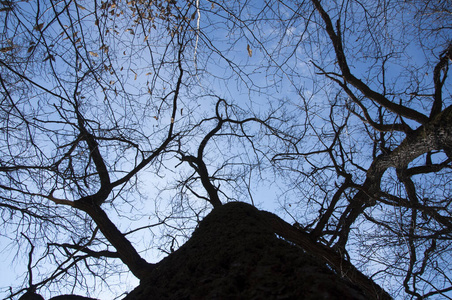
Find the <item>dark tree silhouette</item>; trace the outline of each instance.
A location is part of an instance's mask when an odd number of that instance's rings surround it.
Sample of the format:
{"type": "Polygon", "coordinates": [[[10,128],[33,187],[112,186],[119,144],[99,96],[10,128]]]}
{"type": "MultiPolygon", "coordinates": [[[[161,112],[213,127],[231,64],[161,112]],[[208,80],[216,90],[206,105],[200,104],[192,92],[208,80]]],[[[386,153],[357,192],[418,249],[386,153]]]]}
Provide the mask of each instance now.
{"type": "MultiPolygon", "coordinates": [[[[196,226],[213,226],[215,230],[237,232],[217,219],[228,202],[241,201],[276,212],[282,217],[241,204],[247,215],[260,225],[245,234],[262,244],[283,245],[288,256],[301,255],[296,268],[319,268],[318,278],[336,278],[332,281],[351,287],[356,298],[451,298],[452,283],[450,263],[452,222],[451,206],[452,114],[448,67],[452,57],[452,5],[447,1],[294,1],[78,1],[1,1],[0,68],[1,105],[0,110],[0,205],[4,251],[16,253],[16,263],[25,266],[21,282],[11,282],[0,291],[5,298],[39,294],[47,296],[76,293],[99,298],[108,291],[120,297],[133,288],[122,278],[131,274],[146,284],[165,269],[174,272],[168,261],[182,260],[202,236],[210,239],[208,231],[199,229],[183,248],[196,226]],[[160,253],[166,253],[168,258],[158,263],[160,253]],[[212,209],[211,221],[201,222],[212,209]]],[[[229,240],[219,237],[206,252],[229,240]]],[[[243,263],[244,256],[231,260],[243,263]]]]}

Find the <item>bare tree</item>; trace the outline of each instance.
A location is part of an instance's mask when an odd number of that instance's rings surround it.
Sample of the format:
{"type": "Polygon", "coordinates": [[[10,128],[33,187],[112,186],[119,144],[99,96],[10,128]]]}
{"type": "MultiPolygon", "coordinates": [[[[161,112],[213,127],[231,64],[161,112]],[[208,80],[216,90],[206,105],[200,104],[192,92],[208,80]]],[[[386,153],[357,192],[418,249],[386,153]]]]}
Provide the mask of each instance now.
{"type": "Polygon", "coordinates": [[[83,5],[71,2],[39,2],[33,3],[4,3],[2,74],[0,80],[2,87],[2,129],[4,140],[2,144],[2,213],[7,232],[24,232],[33,237],[33,242],[45,247],[43,256],[52,259],[56,268],[50,276],[34,284],[39,287],[51,280],[70,278],[74,285],[85,282],[85,273],[103,278],[121,269],[109,268],[105,258],[119,258],[137,278],[150,267],[116,226],[101,205],[115,207],[117,202],[132,206],[132,198],[127,196],[135,185],[135,175],[153,162],[157,175],[165,153],[178,134],[175,129],[183,74],[183,52],[187,42],[189,31],[178,27],[179,16],[173,16],[174,4],[161,2],[151,5],[139,2],[120,5],[109,3],[83,5]],[[158,35],[148,36],[158,26],[166,28],[158,35]],[[156,51],[151,46],[157,39],[162,50],[156,51]],[[142,82],[138,86],[129,85],[134,80],[142,82]],[[165,71],[159,71],[165,65],[165,71]]]}
{"type": "Polygon", "coordinates": [[[450,6],[447,1],[342,1],[271,1],[101,1],[1,2],[2,27],[0,45],[1,122],[0,199],[3,233],[20,256],[30,257],[23,283],[4,291],[10,299],[26,291],[52,294],[61,281],[70,286],[67,292],[92,289],[94,280],[105,282],[113,291],[115,280],[109,278],[130,272],[140,280],[153,273],[156,251],[173,252],[186,240],[197,223],[212,209],[233,200],[268,206],[256,197],[259,186],[278,191],[279,209],[294,226],[271,214],[264,214],[273,232],[307,250],[375,298],[389,298],[379,284],[394,297],[428,298],[438,296],[450,298],[452,287],[449,264],[452,223],[450,177],[452,137],[452,112],[448,66],[452,58],[450,6]]]}
{"type": "Polygon", "coordinates": [[[229,20],[229,36],[234,38],[229,49],[232,53],[240,43],[257,62],[252,64],[229,63],[247,86],[262,93],[278,90],[285,109],[299,114],[286,119],[291,124],[284,128],[285,136],[264,150],[265,145],[258,145],[263,157],[271,157],[275,174],[274,184],[281,187],[281,202],[286,212],[316,240],[333,248],[346,259],[367,270],[369,275],[388,286],[396,296],[405,294],[412,298],[450,297],[451,283],[449,263],[451,218],[450,203],[451,132],[450,127],[450,83],[447,77],[449,64],[452,58],[450,8],[448,2],[416,1],[408,3],[396,2],[345,1],[341,3],[326,3],[314,1],[269,1],[262,4],[216,2],[219,8],[216,12],[229,20]],[[270,87],[257,81],[256,72],[273,81],[270,87]],[[294,93],[283,92],[288,86],[294,93]]]}
{"type": "MultiPolygon", "coordinates": [[[[344,258],[373,271],[372,278],[396,282],[392,287],[394,295],[406,294],[419,299],[436,295],[450,297],[450,270],[448,266],[451,228],[450,197],[451,136],[450,119],[450,85],[447,80],[448,65],[452,57],[450,34],[450,7],[446,2],[436,3],[426,2],[400,3],[346,1],[339,4],[325,3],[314,1],[274,3],[276,8],[263,12],[258,18],[280,22],[272,28],[280,38],[280,46],[271,48],[258,36],[255,41],[280,67],[300,96],[300,114],[307,125],[300,134],[303,138],[287,141],[287,148],[274,155],[273,160],[285,178],[292,178],[289,185],[282,188],[286,198],[283,204],[288,213],[309,232],[312,237],[336,249],[344,258]],[[306,69],[317,75],[310,80],[304,79],[306,70],[297,70],[294,66],[304,67],[303,58],[310,60],[306,69]],[[314,89],[303,89],[296,81],[306,84],[313,83],[314,89]]],[[[260,19],[246,20],[243,16],[243,24],[238,30],[258,31],[247,27],[260,19]]]]}

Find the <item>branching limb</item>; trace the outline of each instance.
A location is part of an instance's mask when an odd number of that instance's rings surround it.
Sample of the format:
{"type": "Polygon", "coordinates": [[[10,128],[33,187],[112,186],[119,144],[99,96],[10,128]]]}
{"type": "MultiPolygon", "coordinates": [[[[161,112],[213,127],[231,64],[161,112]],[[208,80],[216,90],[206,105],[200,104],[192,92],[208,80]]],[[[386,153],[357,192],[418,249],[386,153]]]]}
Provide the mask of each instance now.
{"type": "Polygon", "coordinates": [[[447,76],[448,70],[448,62],[452,60],[452,42],[448,47],[442,54],[439,61],[435,67],[433,72],[434,90],[434,101],[431,109],[430,116],[430,120],[441,112],[443,103],[442,96],[443,91],[442,90],[444,84],[447,76]],[[443,73],[442,79],[441,76],[442,70],[444,74],[443,73]]]}
{"type": "Polygon", "coordinates": [[[359,90],[360,90],[363,95],[397,114],[397,115],[411,119],[423,124],[428,121],[428,117],[418,111],[399,104],[394,103],[381,94],[373,90],[367,85],[351,73],[349,66],[347,62],[342,43],[341,32],[338,19],[337,25],[335,30],[331,19],[322,6],[319,0],[312,0],[312,2],[316,8],[325,24],[325,29],[334,47],[335,52],[340,70],[345,81],[352,85],[359,90]]]}

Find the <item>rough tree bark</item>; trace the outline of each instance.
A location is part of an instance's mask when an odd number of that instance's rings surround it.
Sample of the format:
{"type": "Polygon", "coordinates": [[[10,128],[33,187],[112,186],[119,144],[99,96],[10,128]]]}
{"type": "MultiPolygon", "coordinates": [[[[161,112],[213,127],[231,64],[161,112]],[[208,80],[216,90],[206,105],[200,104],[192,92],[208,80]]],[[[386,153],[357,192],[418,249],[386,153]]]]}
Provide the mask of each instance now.
{"type": "Polygon", "coordinates": [[[232,202],[216,208],[202,221],[189,241],[176,251],[161,261],[142,283],[123,300],[142,299],[314,299],[392,299],[386,292],[332,250],[311,240],[309,235],[292,226],[273,214],[261,211],[248,204],[237,202],[232,202]]]}

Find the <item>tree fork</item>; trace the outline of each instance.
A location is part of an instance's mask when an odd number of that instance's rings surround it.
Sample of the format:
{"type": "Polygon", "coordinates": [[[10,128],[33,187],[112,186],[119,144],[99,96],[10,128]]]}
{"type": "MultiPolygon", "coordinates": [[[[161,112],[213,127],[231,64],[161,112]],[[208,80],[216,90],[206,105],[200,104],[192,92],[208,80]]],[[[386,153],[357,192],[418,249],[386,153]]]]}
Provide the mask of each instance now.
{"type": "MultiPolygon", "coordinates": [[[[421,126],[411,134],[406,137],[398,147],[391,152],[380,156],[376,158],[367,171],[366,178],[361,188],[354,197],[347,208],[349,213],[340,221],[342,234],[336,246],[344,248],[347,241],[348,233],[350,227],[361,213],[368,207],[375,205],[381,190],[380,185],[382,177],[388,168],[393,167],[397,169],[406,169],[410,162],[423,154],[428,153],[433,150],[443,150],[450,159],[452,158],[452,106],[449,106],[424,125],[421,126]]],[[[432,209],[428,209],[424,211],[428,213],[440,223],[448,227],[449,222],[444,223],[440,215],[432,209]]]]}

